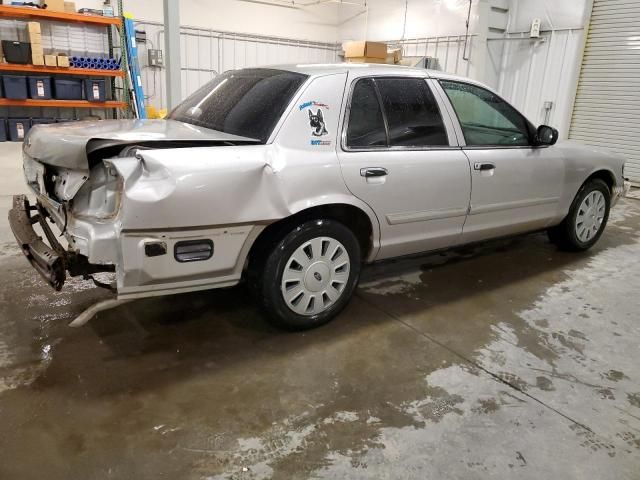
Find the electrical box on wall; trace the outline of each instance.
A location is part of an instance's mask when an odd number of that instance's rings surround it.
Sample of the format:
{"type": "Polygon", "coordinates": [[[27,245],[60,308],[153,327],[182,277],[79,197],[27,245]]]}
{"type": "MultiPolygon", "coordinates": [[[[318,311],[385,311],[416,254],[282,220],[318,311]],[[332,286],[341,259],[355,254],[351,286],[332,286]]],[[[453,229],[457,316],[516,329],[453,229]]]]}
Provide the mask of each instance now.
{"type": "Polygon", "coordinates": [[[135,32],[135,36],[136,42],[141,43],[145,43],[147,38],[147,35],[145,31],[137,30],[135,32]]]}
{"type": "Polygon", "coordinates": [[[148,65],[151,67],[164,67],[163,55],[162,50],[156,49],[148,49],[148,65]]]}
{"type": "Polygon", "coordinates": [[[540,36],[541,23],[541,19],[537,18],[535,19],[534,19],[531,26],[530,35],[531,38],[539,38],[540,36]]]}

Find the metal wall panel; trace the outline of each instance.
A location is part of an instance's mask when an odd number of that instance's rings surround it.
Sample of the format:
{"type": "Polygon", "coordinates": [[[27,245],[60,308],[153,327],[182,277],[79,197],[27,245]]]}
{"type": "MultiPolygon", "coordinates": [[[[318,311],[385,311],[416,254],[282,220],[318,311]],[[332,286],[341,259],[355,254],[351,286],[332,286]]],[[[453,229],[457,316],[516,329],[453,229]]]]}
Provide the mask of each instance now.
{"type": "Polygon", "coordinates": [[[583,39],[583,29],[561,29],[542,32],[540,39],[531,39],[528,32],[506,34],[504,38],[493,38],[488,41],[490,46],[505,45],[499,67],[499,81],[495,86],[500,94],[522,112],[535,124],[548,124],[559,129],[562,137],[568,138],[568,120],[571,114],[572,100],[567,92],[572,91],[575,75],[571,60],[579,55],[583,39]],[[545,103],[551,107],[546,110],[545,103]]]}
{"type": "Polygon", "coordinates": [[[464,76],[469,76],[471,65],[472,50],[474,49],[474,41],[477,41],[474,35],[458,35],[454,36],[429,37],[412,39],[386,41],[391,48],[402,48],[403,57],[430,57],[435,59],[437,69],[452,74],[464,76]]]}
{"type": "Polygon", "coordinates": [[[636,0],[595,0],[586,43],[570,129],[570,138],[592,145],[607,147],[625,156],[627,160],[625,172],[632,182],[640,184],[640,136],[637,129],[640,124],[640,3],[636,0]]]}
{"type": "MultiPolygon", "coordinates": [[[[290,63],[335,63],[338,59],[339,45],[335,43],[327,43],[293,39],[218,31],[192,27],[181,27],[182,95],[185,98],[218,74],[233,69],[290,63]]],[[[147,42],[138,46],[145,96],[145,101],[158,109],[166,108],[164,74],[162,69],[149,67],[147,60],[147,48],[164,48],[164,25],[155,22],[137,21],[136,30],[144,30],[147,34],[147,42]]]]}

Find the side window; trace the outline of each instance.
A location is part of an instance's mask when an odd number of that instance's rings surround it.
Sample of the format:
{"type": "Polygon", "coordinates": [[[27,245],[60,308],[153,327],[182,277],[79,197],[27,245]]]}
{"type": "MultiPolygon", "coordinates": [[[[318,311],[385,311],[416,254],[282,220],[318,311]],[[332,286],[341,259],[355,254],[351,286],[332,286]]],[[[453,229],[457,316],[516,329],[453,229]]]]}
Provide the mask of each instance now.
{"type": "Polygon", "coordinates": [[[483,88],[469,84],[443,80],[440,83],[448,96],[457,115],[462,128],[467,146],[525,146],[530,145],[530,133],[528,121],[509,104],[491,92],[483,88]]]}
{"type": "Polygon", "coordinates": [[[370,79],[364,79],[357,82],[352,95],[347,134],[347,146],[356,148],[361,147],[382,147],[386,146],[387,142],[386,130],[383,117],[382,112],[373,81],[370,79]]]}
{"type": "Polygon", "coordinates": [[[423,78],[376,78],[375,82],[381,95],[388,124],[390,146],[412,146],[416,147],[431,146],[449,146],[447,134],[437,103],[429,87],[423,78]]]}

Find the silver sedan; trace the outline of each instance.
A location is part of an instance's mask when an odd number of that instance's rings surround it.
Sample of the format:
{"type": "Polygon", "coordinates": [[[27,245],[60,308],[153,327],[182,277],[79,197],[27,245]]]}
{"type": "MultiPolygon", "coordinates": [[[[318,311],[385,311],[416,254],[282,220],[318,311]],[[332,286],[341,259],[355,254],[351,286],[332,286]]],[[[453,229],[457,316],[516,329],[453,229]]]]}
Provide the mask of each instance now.
{"type": "Polygon", "coordinates": [[[143,297],[231,286],[245,278],[267,316],[279,325],[297,330],[324,324],[344,308],[357,285],[362,264],[537,230],[548,230],[550,239],[563,249],[578,251],[589,249],[603,234],[610,210],[624,189],[623,160],[612,153],[567,142],[556,143],[559,132],[548,126],[536,127],[491,89],[472,80],[424,70],[382,65],[300,65],[231,71],[217,77],[180,104],[165,121],[110,121],[33,127],[24,144],[24,175],[36,198],[33,204],[24,196],[15,197],[9,219],[19,245],[31,263],[54,288],[61,289],[68,274],[89,277],[98,272],[114,272],[113,283],[95,282],[112,290],[118,302],[143,297]],[[33,223],[41,224],[47,241],[34,234],[33,223]],[[69,247],[61,246],[54,228],[65,234],[69,247]]]}

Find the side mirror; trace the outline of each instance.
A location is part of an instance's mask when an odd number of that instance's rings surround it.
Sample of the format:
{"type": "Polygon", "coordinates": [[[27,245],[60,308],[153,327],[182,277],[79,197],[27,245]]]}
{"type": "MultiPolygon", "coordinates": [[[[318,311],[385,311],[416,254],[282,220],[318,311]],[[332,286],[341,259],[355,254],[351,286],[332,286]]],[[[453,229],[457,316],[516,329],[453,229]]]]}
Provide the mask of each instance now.
{"type": "Polygon", "coordinates": [[[537,146],[550,146],[555,144],[558,140],[559,134],[558,130],[546,125],[542,125],[538,127],[536,135],[535,142],[537,146]]]}

